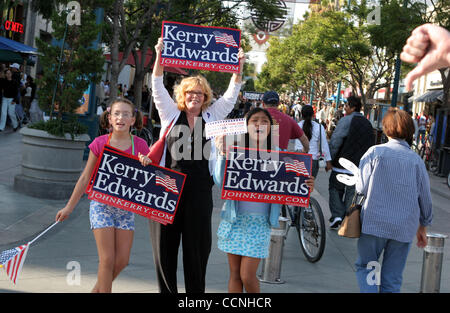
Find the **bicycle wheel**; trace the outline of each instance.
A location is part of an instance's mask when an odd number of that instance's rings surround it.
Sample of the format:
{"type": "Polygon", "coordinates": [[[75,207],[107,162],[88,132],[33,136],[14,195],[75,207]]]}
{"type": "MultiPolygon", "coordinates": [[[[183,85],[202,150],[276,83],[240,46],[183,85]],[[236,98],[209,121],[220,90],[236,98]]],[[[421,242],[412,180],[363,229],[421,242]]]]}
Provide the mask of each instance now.
{"type": "Polygon", "coordinates": [[[296,225],[301,246],[303,252],[308,261],[312,263],[319,261],[323,254],[325,248],[326,236],[325,223],[323,214],[320,205],[314,198],[310,198],[310,205],[306,208],[302,208],[298,218],[299,220],[296,225]]]}
{"type": "Polygon", "coordinates": [[[449,188],[450,188],[450,174],[449,172],[447,179],[447,183],[449,188]]]}

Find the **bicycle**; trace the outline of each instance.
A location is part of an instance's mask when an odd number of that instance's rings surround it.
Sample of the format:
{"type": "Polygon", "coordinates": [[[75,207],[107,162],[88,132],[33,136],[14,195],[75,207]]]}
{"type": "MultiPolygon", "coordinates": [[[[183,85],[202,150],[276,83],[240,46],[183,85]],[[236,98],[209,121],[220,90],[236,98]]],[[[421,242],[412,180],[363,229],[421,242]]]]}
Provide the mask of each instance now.
{"type": "Polygon", "coordinates": [[[317,200],[310,196],[309,207],[303,207],[286,205],[282,205],[281,209],[283,217],[286,217],[286,211],[289,215],[290,222],[289,222],[285,237],[286,238],[291,227],[296,227],[302,251],[308,261],[314,263],[320,260],[324,252],[326,240],[326,233],[324,217],[320,206],[317,200]]]}

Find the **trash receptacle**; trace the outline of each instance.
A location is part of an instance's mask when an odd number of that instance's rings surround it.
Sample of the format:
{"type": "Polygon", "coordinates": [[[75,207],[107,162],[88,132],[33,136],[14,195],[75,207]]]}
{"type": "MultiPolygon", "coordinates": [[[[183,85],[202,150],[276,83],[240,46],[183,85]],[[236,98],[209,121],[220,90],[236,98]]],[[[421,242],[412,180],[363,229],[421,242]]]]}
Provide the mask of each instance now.
{"type": "Polygon", "coordinates": [[[285,236],[286,236],[287,223],[290,219],[283,217],[279,217],[279,228],[272,228],[271,232],[271,236],[269,250],[269,254],[267,258],[262,261],[261,267],[262,269],[259,278],[260,281],[266,283],[281,284],[285,282],[281,280],[281,268],[285,236]]]}
{"type": "Polygon", "coordinates": [[[420,293],[439,293],[440,289],[441,276],[443,259],[444,246],[445,240],[448,236],[440,234],[432,233],[427,233],[428,243],[424,250],[420,293]]]}

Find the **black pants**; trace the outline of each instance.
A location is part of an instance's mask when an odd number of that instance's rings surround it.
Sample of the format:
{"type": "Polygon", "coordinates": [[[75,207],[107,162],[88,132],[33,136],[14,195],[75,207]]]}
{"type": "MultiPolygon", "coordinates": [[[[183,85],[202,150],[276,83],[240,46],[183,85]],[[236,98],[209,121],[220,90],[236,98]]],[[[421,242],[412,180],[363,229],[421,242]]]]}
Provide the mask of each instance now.
{"type": "Polygon", "coordinates": [[[205,293],[205,280],[207,263],[211,249],[212,236],[211,231],[211,220],[213,204],[212,199],[212,192],[210,188],[209,190],[184,190],[174,219],[174,223],[166,226],[154,221],[150,221],[150,233],[159,288],[161,293],[177,293],[177,263],[180,241],[182,238],[184,277],[186,293],[205,293]]]}

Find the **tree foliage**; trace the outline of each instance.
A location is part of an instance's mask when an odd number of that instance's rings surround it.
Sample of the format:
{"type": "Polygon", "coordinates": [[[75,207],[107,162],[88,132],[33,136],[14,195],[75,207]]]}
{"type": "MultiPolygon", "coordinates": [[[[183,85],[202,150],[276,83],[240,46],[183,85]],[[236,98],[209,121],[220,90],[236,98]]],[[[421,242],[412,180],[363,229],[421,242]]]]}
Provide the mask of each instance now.
{"type": "MultiPolygon", "coordinates": [[[[56,89],[55,102],[57,106],[59,120],[63,113],[73,113],[80,105],[80,100],[91,82],[96,83],[100,81],[103,69],[104,59],[101,49],[91,46],[97,37],[100,30],[100,26],[96,24],[96,18],[94,10],[99,1],[80,1],[82,10],[81,15],[81,26],[75,25],[67,26],[66,22],[67,12],[63,11],[55,10],[51,13],[50,18],[54,32],[52,34],[53,38],[61,44],[57,45],[51,45],[37,38],[36,39],[37,46],[40,53],[39,57],[43,70],[43,78],[36,80],[39,87],[38,94],[40,106],[48,112],[51,108],[55,85],[56,89]],[[61,45],[64,37],[64,50],[61,58],[61,45]],[[59,64],[60,64],[59,78],[57,75],[59,64]]],[[[65,5],[66,1],[60,1],[59,4],[65,5]]]]}
{"type": "Polygon", "coordinates": [[[389,87],[394,73],[395,60],[411,32],[414,28],[423,23],[425,8],[423,4],[415,2],[403,6],[402,0],[380,0],[380,24],[367,24],[368,15],[375,9],[365,1],[356,3],[352,1],[352,6],[345,11],[336,11],[332,3],[316,6],[310,13],[306,15],[306,19],[295,26],[292,35],[282,40],[272,38],[267,55],[267,62],[259,76],[256,85],[260,88],[268,88],[295,93],[308,93],[313,80],[316,91],[316,97],[330,96],[335,86],[335,82],[342,79],[356,92],[360,94],[364,103],[373,96],[378,89],[385,87],[389,87]]]}

